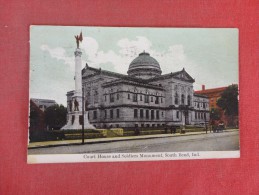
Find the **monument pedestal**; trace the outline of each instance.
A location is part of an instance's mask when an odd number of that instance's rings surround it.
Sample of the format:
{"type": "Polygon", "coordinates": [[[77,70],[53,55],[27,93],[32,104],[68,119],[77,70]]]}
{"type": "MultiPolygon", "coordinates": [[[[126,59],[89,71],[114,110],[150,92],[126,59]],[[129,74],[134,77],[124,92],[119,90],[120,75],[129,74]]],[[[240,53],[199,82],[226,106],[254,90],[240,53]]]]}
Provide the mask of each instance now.
{"type": "MultiPolygon", "coordinates": [[[[75,111],[68,114],[68,120],[66,125],[60,129],[65,130],[75,130],[82,129],[82,121],[80,121],[80,119],[83,120],[81,119],[82,117],[82,111],[75,111]]],[[[85,111],[84,114],[84,129],[95,129],[95,127],[89,123],[88,116],[88,111],[85,111]]]]}

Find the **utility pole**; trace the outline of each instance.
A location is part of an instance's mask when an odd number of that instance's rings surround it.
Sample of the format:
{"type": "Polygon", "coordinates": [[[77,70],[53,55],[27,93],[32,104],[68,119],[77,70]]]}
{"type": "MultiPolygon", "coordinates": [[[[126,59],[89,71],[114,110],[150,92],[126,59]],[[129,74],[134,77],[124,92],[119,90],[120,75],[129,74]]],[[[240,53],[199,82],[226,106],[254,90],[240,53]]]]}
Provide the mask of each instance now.
{"type": "Polygon", "coordinates": [[[85,105],[84,100],[84,87],[82,87],[82,144],[84,144],[84,114],[85,106],[84,103],[85,105]]]}

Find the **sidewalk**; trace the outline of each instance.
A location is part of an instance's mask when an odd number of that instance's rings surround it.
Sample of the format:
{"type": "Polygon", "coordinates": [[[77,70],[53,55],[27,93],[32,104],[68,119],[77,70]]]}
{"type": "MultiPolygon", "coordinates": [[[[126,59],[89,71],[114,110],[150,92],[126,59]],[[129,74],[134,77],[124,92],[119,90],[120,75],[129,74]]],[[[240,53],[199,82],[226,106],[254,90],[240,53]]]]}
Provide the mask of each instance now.
{"type": "MultiPolygon", "coordinates": [[[[90,144],[103,143],[121,141],[136,140],[147,139],[162,138],[169,137],[188,136],[193,135],[197,135],[206,134],[205,130],[201,132],[194,132],[182,134],[178,133],[174,134],[165,134],[145,135],[134,136],[120,137],[103,138],[91,139],[86,139],[84,140],[85,144],[90,144]]],[[[31,143],[28,145],[28,149],[40,148],[51,147],[59,146],[74,145],[80,145],[82,142],[81,138],[80,140],[61,140],[55,141],[35,142],[31,143]]],[[[229,130],[224,130],[223,133],[226,132],[238,131],[240,129],[227,129],[229,130]]],[[[210,134],[209,130],[208,133],[209,134],[210,134]]]]}

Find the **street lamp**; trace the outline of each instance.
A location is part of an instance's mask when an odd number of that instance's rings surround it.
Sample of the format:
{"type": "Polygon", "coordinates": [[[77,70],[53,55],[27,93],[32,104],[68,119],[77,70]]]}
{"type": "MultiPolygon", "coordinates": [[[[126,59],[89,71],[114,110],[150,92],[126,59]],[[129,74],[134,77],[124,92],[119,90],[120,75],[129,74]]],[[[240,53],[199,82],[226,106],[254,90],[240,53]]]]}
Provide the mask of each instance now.
{"type": "Polygon", "coordinates": [[[82,144],[84,144],[84,87],[82,87],[82,144]]]}

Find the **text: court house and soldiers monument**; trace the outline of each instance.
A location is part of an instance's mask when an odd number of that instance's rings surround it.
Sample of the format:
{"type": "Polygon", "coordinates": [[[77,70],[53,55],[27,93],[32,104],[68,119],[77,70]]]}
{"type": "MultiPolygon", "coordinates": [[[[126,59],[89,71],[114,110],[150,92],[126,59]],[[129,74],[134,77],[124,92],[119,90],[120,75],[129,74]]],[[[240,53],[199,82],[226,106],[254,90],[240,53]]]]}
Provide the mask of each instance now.
{"type": "MultiPolygon", "coordinates": [[[[166,74],[163,74],[158,61],[149,55],[151,54],[144,51],[129,64],[127,75],[117,73],[105,70],[93,68],[86,64],[81,73],[82,85],[84,92],[86,109],[88,112],[88,117],[91,124],[98,128],[135,127],[160,127],[166,125],[199,125],[208,123],[209,119],[209,102],[206,96],[195,94],[193,88],[194,79],[183,69],[179,71],[166,74]]],[[[70,113],[70,121],[67,123],[74,123],[76,118],[72,116],[78,109],[73,105],[78,105],[80,111],[83,103],[77,98],[83,94],[75,90],[67,92],[68,113],[70,113]]],[[[75,53],[77,60],[80,55],[75,53]]],[[[76,52],[79,52],[79,47],[76,52]]]]}

